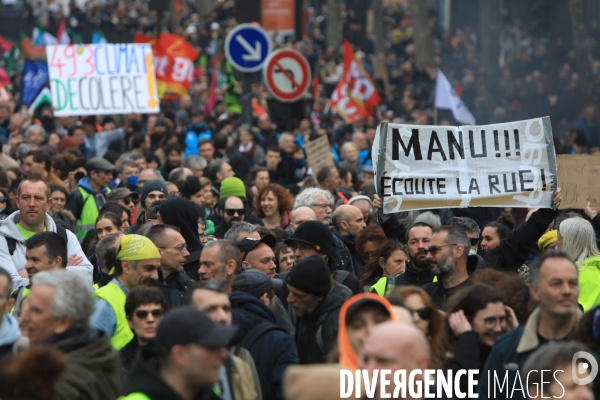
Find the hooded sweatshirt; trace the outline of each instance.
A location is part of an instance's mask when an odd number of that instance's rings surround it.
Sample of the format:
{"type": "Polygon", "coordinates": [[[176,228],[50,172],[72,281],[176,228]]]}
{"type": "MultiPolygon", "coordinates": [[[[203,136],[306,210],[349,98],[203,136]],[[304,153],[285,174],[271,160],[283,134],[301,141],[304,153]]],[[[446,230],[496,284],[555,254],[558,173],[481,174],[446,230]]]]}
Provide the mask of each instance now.
{"type": "Polygon", "coordinates": [[[14,342],[21,336],[17,319],[9,314],[4,314],[2,318],[2,323],[0,326],[0,359],[5,356],[12,354],[14,342]]]}
{"type": "Polygon", "coordinates": [[[187,258],[184,267],[186,274],[195,281],[199,280],[199,274],[198,274],[200,254],[203,248],[198,236],[198,219],[201,214],[198,206],[188,200],[178,197],[170,198],[165,201],[158,207],[158,211],[164,224],[172,225],[178,227],[187,244],[187,249],[190,254],[187,258]]]}
{"type": "Polygon", "coordinates": [[[338,344],[340,355],[339,363],[342,368],[351,370],[355,370],[359,368],[358,356],[351,343],[348,333],[346,322],[346,316],[349,308],[358,301],[365,299],[368,299],[376,301],[380,303],[386,308],[389,313],[391,321],[398,322],[397,317],[393,311],[392,307],[388,300],[374,293],[362,293],[354,296],[348,299],[343,305],[340,311],[339,319],[338,344]]]}
{"type": "MultiPolygon", "coordinates": [[[[298,364],[299,360],[297,350],[292,336],[281,329],[269,331],[255,341],[248,349],[255,363],[259,377],[263,400],[283,399],[283,380],[286,369],[291,365],[298,364]]],[[[234,290],[229,296],[232,307],[233,325],[239,328],[231,341],[231,345],[236,345],[256,326],[264,323],[277,324],[274,312],[265,304],[257,298],[248,293],[234,290]]]]}
{"type": "Polygon", "coordinates": [[[331,350],[337,338],[338,333],[339,311],[346,299],[350,297],[346,288],[339,284],[334,282],[332,288],[328,294],[314,310],[306,315],[297,318],[295,339],[301,364],[320,363],[325,362],[327,356],[331,350]],[[318,330],[324,346],[320,346],[317,337],[318,330]]]}
{"type": "MultiPolygon", "coordinates": [[[[24,269],[27,261],[25,257],[26,248],[24,239],[21,235],[16,225],[20,219],[20,211],[16,211],[0,223],[0,267],[5,269],[10,273],[13,283],[13,288],[16,289],[29,285],[29,280],[20,276],[17,272],[24,269]],[[11,258],[9,253],[6,238],[13,238],[16,242],[16,248],[11,258]]],[[[86,257],[76,236],[71,232],[67,230],[66,232],[68,240],[67,249],[67,256],[76,255],[82,257],[84,262],[79,266],[67,266],[67,269],[74,271],[83,275],[91,287],[93,284],[93,266],[86,257]]],[[[53,219],[47,213],[45,216],[45,226],[48,231],[56,232],[56,225],[53,219]]]]}

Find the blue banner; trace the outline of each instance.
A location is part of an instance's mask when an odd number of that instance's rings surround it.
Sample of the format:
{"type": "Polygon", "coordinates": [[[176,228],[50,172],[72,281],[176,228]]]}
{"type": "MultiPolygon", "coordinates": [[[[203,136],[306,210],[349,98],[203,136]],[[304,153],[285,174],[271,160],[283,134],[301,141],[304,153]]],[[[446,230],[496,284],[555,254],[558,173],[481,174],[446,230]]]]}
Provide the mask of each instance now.
{"type": "Polygon", "coordinates": [[[29,107],[44,86],[49,77],[48,67],[46,63],[42,61],[30,61],[25,61],[22,83],[22,89],[21,96],[22,104],[29,107]]]}

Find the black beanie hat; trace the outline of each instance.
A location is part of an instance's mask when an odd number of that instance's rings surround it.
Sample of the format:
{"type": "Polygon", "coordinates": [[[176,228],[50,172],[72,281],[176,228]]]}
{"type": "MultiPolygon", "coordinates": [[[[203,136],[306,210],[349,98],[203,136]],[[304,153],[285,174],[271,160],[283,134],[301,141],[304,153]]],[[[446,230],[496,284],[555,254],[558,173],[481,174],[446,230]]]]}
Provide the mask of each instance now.
{"type": "Polygon", "coordinates": [[[299,242],[307,244],[314,248],[318,251],[329,256],[331,255],[333,248],[333,237],[329,228],[322,223],[317,221],[306,221],[298,226],[291,238],[285,240],[285,243],[289,246],[293,246],[294,242],[299,242]]]}
{"type": "Polygon", "coordinates": [[[323,259],[319,255],[314,255],[305,258],[298,262],[288,273],[286,280],[288,284],[301,291],[321,297],[326,297],[331,288],[331,278],[329,269],[323,259]]]}

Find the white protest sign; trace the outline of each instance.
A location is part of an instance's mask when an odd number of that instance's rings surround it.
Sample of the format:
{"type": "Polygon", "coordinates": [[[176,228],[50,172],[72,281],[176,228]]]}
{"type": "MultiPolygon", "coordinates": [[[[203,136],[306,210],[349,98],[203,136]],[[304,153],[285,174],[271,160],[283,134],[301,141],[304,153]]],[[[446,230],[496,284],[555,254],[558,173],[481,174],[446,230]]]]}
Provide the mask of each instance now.
{"type": "Polygon", "coordinates": [[[377,192],[384,201],[384,214],[408,210],[476,206],[503,207],[531,207],[550,208],[556,184],[556,160],[549,117],[484,126],[426,126],[383,123],[378,128],[372,151],[375,168],[377,192]]]}
{"type": "Polygon", "coordinates": [[[55,116],[72,116],[141,113],[154,113],[160,111],[153,62],[152,50],[150,44],[86,44],[84,45],[58,45],[46,47],[52,95],[52,103],[55,108],[55,116]]]}

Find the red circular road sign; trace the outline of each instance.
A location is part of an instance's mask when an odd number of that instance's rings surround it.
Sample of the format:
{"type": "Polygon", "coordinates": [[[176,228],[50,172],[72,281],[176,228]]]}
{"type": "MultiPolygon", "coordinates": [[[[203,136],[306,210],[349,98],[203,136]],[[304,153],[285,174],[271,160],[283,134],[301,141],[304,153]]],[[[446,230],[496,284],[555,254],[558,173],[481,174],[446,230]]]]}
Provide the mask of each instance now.
{"type": "Polygon", "coordinates": [[[269,92],[278,100],[284,102],[295,102],[304,96],[310,87],[311,79],[311,72],[308,62],[302,54],[292,49],[280,49],[271,53],[265,61],[265,65],[263,69],[263,80],[269,92]]]}

